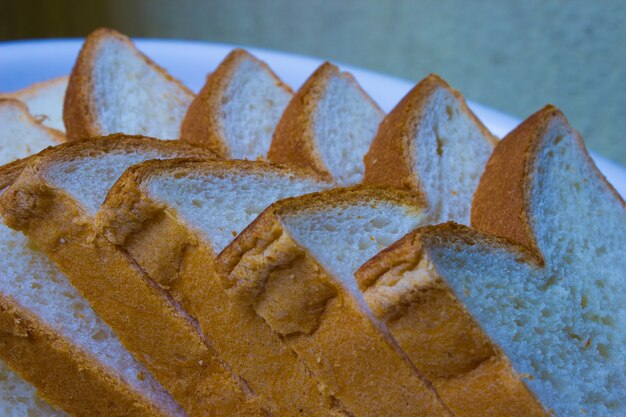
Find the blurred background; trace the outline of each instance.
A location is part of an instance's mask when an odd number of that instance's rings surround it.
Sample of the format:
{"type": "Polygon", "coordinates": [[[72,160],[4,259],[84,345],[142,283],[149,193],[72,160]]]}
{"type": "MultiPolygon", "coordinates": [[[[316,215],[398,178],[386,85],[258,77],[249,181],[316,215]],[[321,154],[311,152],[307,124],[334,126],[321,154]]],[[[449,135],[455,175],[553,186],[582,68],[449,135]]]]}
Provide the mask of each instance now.
{"type": "Polygon", "coordinates": [[[560,107],[586,139],[589,147],[626,166],[626,0],[606,0],[595,2],[584,0],[387,0],[266,0],[109,0],[78,1],[74,0],[0,0],[0,40],[58,37],[81,37],[100,26],[111,27],[131,36],[203,40],[254,46],[316,56],[397,76],[416,82],[431,72],[439,73],[468,98],[519,117],[524,118],[549,102],[560,107]]]}

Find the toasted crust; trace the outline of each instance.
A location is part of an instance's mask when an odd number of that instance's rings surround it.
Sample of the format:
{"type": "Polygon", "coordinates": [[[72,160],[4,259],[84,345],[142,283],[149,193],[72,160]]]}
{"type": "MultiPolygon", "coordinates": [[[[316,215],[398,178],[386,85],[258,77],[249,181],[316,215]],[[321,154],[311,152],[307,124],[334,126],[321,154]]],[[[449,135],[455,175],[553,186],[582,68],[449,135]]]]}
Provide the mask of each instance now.
{"type": "Polygon", "coordinates": [[[468,107],[462,95],[437,75],[431,74],[415,86],[396,106],[383,120],[368,152],[364,157],[365,171],[363,183],[375,185],[385,185],[410,191],[425,198],[425,191],[418,174],[414,169],[414,154],[415,148],[414,139],[419,128],[421,119],[426,116],[426,109],[432,95],[439,89],[447,90],[455,96],[466,116],[471,119],[491,143],[495,144],[497,140],[468,107]]]}
{"type": "Polygon", "coordinates": [[[56,129],[43,125],[40,120],[34,117],[30,112],[27,106],[21,101],[15,98],[6,98],[0,97],[0,106],[17,107],[28,119],[30,124],[35,128],[43,130],[46,134],[52,137],[56,142],[61,143],[65,142],[66,138],[64,133],[56,129]]]}
{"type": "Polygon", "coordinates": [[[57,264],[96,312],[115,331],[123,345],[155,376],[192,417],[201,415],[246,416],[263,415],[242,381],[235,379],[228,367],[208,344],[195,321],[122,250],[94,232],[93,220],[75,200],[64,191],[46,181],[46,172],[51,166],[82,156],[91,156],[114,149],[150,149],[171,150],[172,156],[205,157],[212,155],[209,151],[183,144],[112,134],[117,139],[101,138],[69,143],[43,151],[23,171],[19,178],[0,198],[0,209],[7,225],[22,231],[57,264]]]}
{"type": "Polygon", "coordinates": [[[616,199],[626,208],[623,199],[601,173],[589,155],[579,134],[570,127],[563,113],[554,106],[548,105],[528,118],[502,140],[492,154],[473,199],[471,218],[472,226],[480,230],[518,242],[538,252],[539,251],[530,222],[532,214],[530,204],[531,183],[533,174],[536,170],[537,158],[540,149],[548,145],[546,132],[556,120],[561,123],[575,136],[576,144],[596,173],[599,180],[616,199]]]}
{"type": "Polygon", "coordinates": [[[99,136],[103,133],[97,119],[97,114],[93,97],[93,82],[92,78],[94,61],[97,55],[99,43],[106,39],[112,37],[124,43],[135,52],[136,56],[159,73],[169,81],[177,84],[179,88],[193,97],[193,93],[179,81],[174,78],[149,58],[137,50],[135,46],[129,38],[114,30],[102,28],[93,32],[87,37],[71,72],[65,97],[63,118],[66,129],[67,140],[73,140],[99,136]]]}
{"type": "Polygon", "coordinates": [[[276,85],[292,94],[291,88],[282,82],[265,62],[255,57],[243,49],[235,49],[227,55],[214,72],[208,75],[206,83],[191,104],[181,126],[181,140],[196,145],[207,147],[219,156],[226,158],[231,156],[227,141],[224,137],[221,116],[223,95],[237,68],[245,61],[253,61],[260,65],[275,81],[276,85]]]}
{"type": "Polygon", "coordinates": [[[329,81],[333,77],[343,77],[350,81],[355,87],[362,91],[364,96],[383,114],[378,106],[362,89],[350,73],[341,73],[337,67],[329,62],[325,62],[311,75],[294,96],[285,110],[276,128],[268,154],[268,158],[270,162],[285,164],[291,164],[317,172],[327,180],[333,180],[332,176],[322,159],[315,139],[313,127],[315,111],[319,102],[323,96],[329,81]]]}
{"type": "Polygon", "coordinates": [[[267,400],[267,407],[274,416],[291,416],[295,413],[310,416],[338,416],[345,415],[341,405],[311,377],[305,365],[299,361],[262,319],[247,305],[233,302],[223,287],[214,265],[216,254],[207,241],[183,222],[172,209],[152,199],[144,188],[152,176],[182,176],[206,172],[219,176],[220,172],[259,173],[278,172],[301,176],[307,175],[301,170],[249,161],[222,161],[170,160],[166,161],[148,161],[129,169],[111,190],[98,217],[99,231],[113,242],[121,246],[162,286],[196,318],[211,344],[239,375],[245,379],[250,389],[267,400]]]}
{"type": "Polygon", "coordinates": [[[122,380],[99,362],[62,337],[54,330],[25,308],[16,303],[13,299],[0,295],[0,358],[7,363],[10,367],[38,389],[38,394],[47,401],[73,415],[80,416],[171,416],[171,414],[157,408],[152,402],[130,390],[122,380]]]}
{"type": "MultiPolygon", "coordinates": [[[[321,195],[317,193],[298,198],[284,200],[271,206],[238,236],[218,257],[217,264],[231,296],[250,306],[293,349],[314,375],[352,414],[362,416],[449,415],[448,410],[441,403],[437,395],[394,343],[359,306],[354,296],[319,264],[307,250],[299,246],[282,226],[280,216],[302,205],[309,205],[321,197],[320,204],[325,204],[321,195]]],[[[349,190],[345,198],[346,204],[359,198],[368,201],[362,194],[389,196],[394,192],[387,190],[370,190],[356,187],[349,190]]],[[[415,200],[396,197],[410,205],[415,200]]],[[[338,191],[329,191],[330,195],[338,196],[338,191]]]]}
{"type": "Polygon", "coordinates": [[[444,277],[439,275],[428,254],[430,244],[443,244],[458,239],[474,244],[503,248],[517,254],[520,260],[538,264],[538,255],[504,240],[485,235],[468,228],[451,223],[421,228],[411,233],[364,264],[356,273],[356,278],[370,308],[379,319],[385,322],[391,333],[415,365],[435,385],[445,404],[449,406],[456,415],[465,417],[494,416],[545,416],[549,415],[525,385],[506,357],[489,338],[447,285],[444,277]],[[412,285],[396,285],[401,277],[412,278],[412,285]]]}

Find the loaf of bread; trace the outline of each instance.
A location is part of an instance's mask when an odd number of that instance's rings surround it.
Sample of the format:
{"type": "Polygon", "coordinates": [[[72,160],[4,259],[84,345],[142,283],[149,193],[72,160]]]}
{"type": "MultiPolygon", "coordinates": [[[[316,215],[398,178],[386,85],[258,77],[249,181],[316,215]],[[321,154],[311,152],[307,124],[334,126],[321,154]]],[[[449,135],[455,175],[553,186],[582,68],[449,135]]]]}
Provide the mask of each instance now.
{"type": "Polygon", "coordinates": [[[0,245],[8,256],[0,265],[0,360],[0,412],[62,416],[34,393],[73,415],[141,416],[460,416],[615,416],[625,414],[626,324],[623,245],[626,241],[626,205],[590,160],[581,139],[558,110],[550,105],[529,118],[499,143],[468,107],[462,95],[434,74],[417,84],[386,117],[351,75],[324,62],[294,94],[266,64],[242,49],[233,50],[210,75],[197,97],[136,49],[126,36],[103,28],[88,36],[67,84],[63,113],[70,143],[60,144],[65,138],[57,119],[66,81],[60,78],[0,98],[0,183],[0,245]],[[182,141],[165,141],[132,135],[146,135],[182,141]]]}

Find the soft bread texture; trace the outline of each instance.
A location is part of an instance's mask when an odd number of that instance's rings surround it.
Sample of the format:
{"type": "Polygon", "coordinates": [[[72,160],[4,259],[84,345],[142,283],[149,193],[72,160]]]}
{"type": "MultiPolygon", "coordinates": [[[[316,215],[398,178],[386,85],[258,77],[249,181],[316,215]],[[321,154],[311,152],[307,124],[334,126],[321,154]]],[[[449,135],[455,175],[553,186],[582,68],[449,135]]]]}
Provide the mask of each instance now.
{"type": "Polygon", "coordinates": [[[421,223],[424,217],[422,209],[411,196],[400,190],[355,187],[350,189],[340,189],[284,200],[269,207],[219,255],[217,262],[231,296],[250,306],[294,351],[318,381],[354,415],[363,416],[423,416],[450,415],[436,393],[411,364],[381,323],[370,314],[352,276],[356,266],[421,223]]]}
{"type": "Polygon", "coordinates": [[[383,185],[405,189],[425,199],[428,203],[431,222],[436,223],[452,220],[458,223],[469,224],[472,198],[487,161],[497,140],[471,111],[460,93],[452,88],[438,76],[433,74],[427,77],[415,86],[384,119],[372,144],[364,159],[365,167],[364,184],[383,185]]]}
{"type": "Polygon", "coordinates": [[[116,133],[135,134],[165,139],[174,139],[179,137],[180,126],[189,105],[193,99],[192,92],[136,49],[129,38],[115,31],[108,29],[99,29],[90,34],[86,39],[71,73],[65,98],[63,118],[68,139],[73,140],[116,133]]]}
{"type": "MultiPolygon", "coordinates": [[[[480,236],[469,229],[450,223],[439,226],[419,229],[380,253],[366,263],[356,272],[355,276],[366,301],[373,314],[386,325],[392,335],[418,369],[433,383],[445,404],[459,417],[519,416],[546,416],[550,415],[523,383],[529,376],[515,372],[506,356],[489,337],[456,296],[453,287],[440,272],[442,258],[433,259],[429,251],[431,239],[445,233],[451,235],[457,233],[469,242],[488,242],[502,252],[511,251],[508,258],[520,263],[529,260],[528,270],[535,267],[536,260],[521,248],[515,247],[508,242],[480,236]]],[[[469,283],[462,290],[467,297],[472,297],[471,287],[469,283]]],[[[497,316],[499,310],[490,312],[497,316]]],[[[466,267],[470,270],[473,264],[466,267]]]]}
{"type": "Polygon", "coordinates": [[[187,157],[212,157],[211,152],[175,142],[119,135],[74,142],[43,151],[25,168],[20,176],[0,199],[0,209],[8,225],[25,233],[55,262],[91,305],[98,315],[110,325],[126,348],[168,389],[189,415],[244,416],[264,415],[243,382],[237,379],[206,341],[194,320],[161,288],[152,281],[125,252],[94,233],[94,216],[99,202],[103,202],[109,189],[127,167],[147,159],[187,157]]]}
{"type": "Polygon", "coordinates": [[[564,115],[556,108],[548,105],[514,130],[496,149],[488,164],[475,196],[472,211],[472,225],[483,231],[508,238],[536,251],[544,266],[540,274],[523,279],[527,296],[515,309],[507,308],[508,316],[519,320],[523,326],[504,330],[501,324],[488,319],[482,311],[511,299],[516,293],[481,290],[488,301],[484,307],[469,305],[469,310],[479,317],[487,331],[509,355],[516,369],[535,376],[528,384],[547,407],[556,410],[558,415],[576,415],[584,412],[590,415],[626,415],[626,378],[623,372],[626,367],[626,306],[623,296],[626,292],[624,246],[626,239],[626,211],[624,201],[600,173],[588,154],[578,133],[570,127],[564,115]]]}
{"type": "MultiPolygon", "coordinates": [[[[75,415],[130,416],[184,416],[182,411],[144,368],[133,359],[112,333],[110,328],[100,320],[63,274],[20,232],[12,230],[4,224],[0,224],[0,247],[4,256],[0,266],[0,358],[32,384],[28,384],[4,364],[0,363],[0,392],[2,408],[7,407],[1,415],[62,416],[63,412],[54,410],[37,396],[35,389],[51,403],[75,415]]],[[[0,100],[0,109],[8,102],[18,110],[18,114],[3,121],[4,132],[25,145],[29,145],[36,149],[51,129],[43,127],[27,113],[25,105],[14,100],[0,100]]],[[[33,158],[27,158],[4,166],[0,169],[1,193],[17,178],[20,172],[33,158]]],[[[2,154],[5,160],[12,160],[16,154],[15,149],[8,149],[15,152],[2,154]]]]}
{"type": "Polygon", "coordinates": [[[5,164],[23,158],[39,151],[49,146],[53,146],[63,142],[65,138],[62,133],[54,129],[42,125],[28,110],[27,106],[23,103],[15,99],[0,99],[0,164],[5,164]]]}
{"type": "Polygon", "coordinates": [[[288,105],[279,122],[273,137],[268,156],[270,162],[289,164],[312,170],[340,185],[351,185],[361,182],[364,172],[363,157],[369,148],[384,114],[374,101],[362,89],[351,74],[339,71],[333,64],[326,62],[317,69],[298,91],[288,105]]]}
{"type": "MultiPolygon", "coordinates": [[[[457,397],[458,406],[475,415],[487,415],[498,410],[498,402],[489,401],[479,392],[493,387],[493,381],[509,383],[521,379],[551,414],[559,416],[621,416],[626,411],[624,370],[626,366],[624,345],[624,272],[623,245],[626,240],[626,213],[624,202],[601,175],[587,154],[581,138],[569,125],[560,111],[549,105],[525,121],[496,147],[477,190],[472,209],[472,223],[483,232],[452,224],[418,230],[370,261],[356,275],[376,315],[396,323],[390,329],[404,350],[441,379],[439,391],[446,400],[447,377],[453,363],[463,374],[466,365],[468,384],[459,385],[472,397],[471,404],[457,397]],[[486,378],[485,368],[505,365],[499,377],[486,378]],[[482,354],[468,345],[471,326],[475,329],[473,339],[483,345],[482,354]],[[451,361],[437,352],[437,344],[445,351],[453,353],[451,361]],[[440,296],[428,295],[439,288],[440,296]],[[505,355],[513,369],[507,369],[505,355]]],[[[523,406],[524,395],[512,393],[501,399],[499,415],[535,415],[528,409],[511,410],[507,406],[523,406]]],[[[462,393],[455,382],[447,390],[453,397],[462,393]]]]}
{"type": "MultiPolygon", "coordinates": [[[[0,283],[0,358],[35,387],[42,398],[73,415],[106,416],[186,416],[182,410],[145,369],[126,351],[107,325],[102,322],[61,272],[19,232],[13,230],[2,224],[0,228],[0,247],[5,258],[0,265],[3,274],[0,283]]],[[[0,380],[2,391],[2,407],[10,407],[11,411],[2,415],[63,415],[59,412],[50,413],[50,408],[37,398],[32,386],[13,386],[14,376],[7,380],[0,380]]],[[[9,370],[2,370],[6,376],[9,370]]]]}
{"type": "Polygon", "coordinates": [[[346,415],[343,406],[333,398],[326,388],[311,377],[307,368],[269,327],[249,306],[237,302],[229,297],[215,268],[214,261],[218,253],[260,213],[275,200],[327,188],[331,185],[314,175],[294,169],[250,161],[210,161],[172,160],[146,162],[129,169],[111,190],[98,216],[98,228],[112,242],[123,247],[143,268],[196,318],[210,343],[244,380],[252,391],[266,400],[270,412],[275,416],[335,416],[346,415]]]}
{"type": "Polygon", "coordinates": [[[5,98],[11,98],[16,99],[26,104],[30,113],[41,123],[46,126],[64,133],[65,129],[63,121],[63,105],[65,93],[68,82],[68,76],[64,76],[33,84],[21,90],[9,93],[0,93],[0,99],[5,98]]]}
{"type": "Polygon", "coordinates": [[[253,160],[266,157],[275,128],[285,108],[293,95],[292,90],[278,78],[266,63],[256,58],[243,49],[234,49],[224,60],[213,73],[209,74],[205,84],[191,104],[182,124],[181,139],[190,143],[207,147],[220,156],[225,158],[253,160]]]}

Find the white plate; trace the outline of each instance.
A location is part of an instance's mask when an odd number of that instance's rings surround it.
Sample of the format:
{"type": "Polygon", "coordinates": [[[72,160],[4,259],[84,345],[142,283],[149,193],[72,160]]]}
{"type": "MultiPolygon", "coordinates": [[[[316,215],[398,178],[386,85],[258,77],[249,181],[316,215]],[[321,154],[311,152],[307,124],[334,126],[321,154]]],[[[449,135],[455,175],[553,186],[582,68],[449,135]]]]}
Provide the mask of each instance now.
{"type": "MultiPolygon", "coordinates": [[[[0,44],[0,92],[11,91],[21,88],[33,83],[69,73],[82,43],[78,38],[67,40],[49,40],[6,42],[0,44]]],[[[201,87],[208,72],[212,71],[234,46],[214,43],[166,40],[138,39],[135,44],[145,53],[196,92],[201,87]]],[[[353,73],[366,91],[374,98],[385,111],[389,111],[409,90],[413,86],[412,82],[344,65],[339,66],[353,73]]],[[[254,48],[247,48],[254,54],[267,62],[284,81],[296,88],[307,78],[323,60],[254,48]]],[[[502,137],[518,124],[518,120],[505,114],[476,103],[469,103],[473,110],[495,135],[502,137]]],[[[626,196],[626,168],[594,154],[597,165],[622,196],[626,196]]]]}

